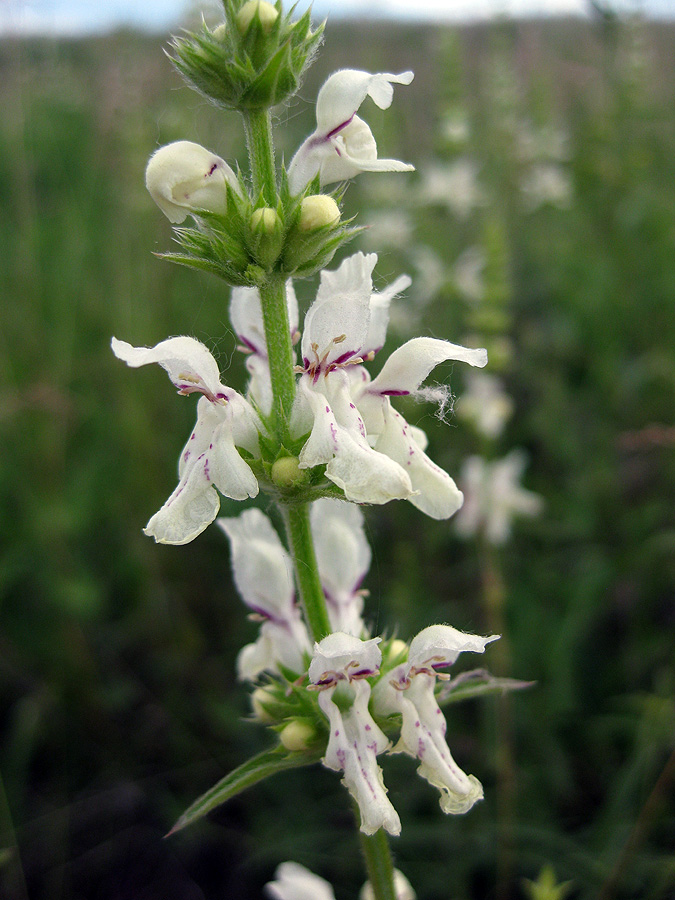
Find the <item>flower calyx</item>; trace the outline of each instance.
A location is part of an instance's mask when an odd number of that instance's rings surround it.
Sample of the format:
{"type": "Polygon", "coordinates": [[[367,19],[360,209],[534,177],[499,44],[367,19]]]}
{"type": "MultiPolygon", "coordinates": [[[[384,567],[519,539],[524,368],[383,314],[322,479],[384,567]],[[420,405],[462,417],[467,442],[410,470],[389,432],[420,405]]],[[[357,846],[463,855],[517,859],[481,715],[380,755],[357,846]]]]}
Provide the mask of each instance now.
{"type": "Polygon", "coordinates": [[[226,21],[213,30],[203,23],[201,30],[173,38],[169,55],[176,68],[188,84],[212,102],[224,108],[246,111],[269,108],[282,102],[295,93],[322,40],[323,25],[312,31],[309,10],[293,23],[290,14],[282,14],[280,1],[273,5],[265,0],[224,0],[226,21]]]}

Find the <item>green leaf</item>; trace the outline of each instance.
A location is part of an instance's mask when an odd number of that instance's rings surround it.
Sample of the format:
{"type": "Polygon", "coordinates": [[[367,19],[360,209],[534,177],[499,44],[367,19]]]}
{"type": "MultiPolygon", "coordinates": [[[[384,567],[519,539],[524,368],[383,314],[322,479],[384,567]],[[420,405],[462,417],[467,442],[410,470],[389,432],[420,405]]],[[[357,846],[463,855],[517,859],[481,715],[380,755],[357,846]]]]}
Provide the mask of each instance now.
{"type": "Polygon", "coordinates": [[[223,803],[249,787],[281,771],[313,764],[321,758],[322,750],[297,752],[290,752],[280,745],[262,752],[235,769],[197,799],[179,818],[167,836],[175,833],[198,820],[223,803]]]}
{"type": "Polygon", "coordinates": [[[508,678],[499,678],[492,675],[485,669],[477,669],[460,675],[446,684],[440,692],[437,698],[439,705],[445,705],[492,694],[500,694],[511,691],[525,689],[533,686],[537,682],[529,682],[508,678]]]}

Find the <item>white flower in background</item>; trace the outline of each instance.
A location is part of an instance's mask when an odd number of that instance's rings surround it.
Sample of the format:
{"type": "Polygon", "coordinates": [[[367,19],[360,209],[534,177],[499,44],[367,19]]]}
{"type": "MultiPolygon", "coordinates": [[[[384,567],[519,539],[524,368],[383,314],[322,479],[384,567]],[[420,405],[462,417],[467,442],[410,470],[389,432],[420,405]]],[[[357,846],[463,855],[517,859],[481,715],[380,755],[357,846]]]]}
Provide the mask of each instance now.
{"type": "MultiPolygon", "coordinates": [[[[239,349],[247,353],[246,366],[250,376],[248,394],[260,411],[266,416],[270,413],[273,400],[260,294],[256,287],[234,287],[232,291],[229,312],[231,321],[241,345],[239,349]]],[[[297,339],[299,318],[297,298],[290,278],[286,283],[286,299],[288,311],[290,332],[293,339],[297,339]]]]}
{"type": "Polygon", "coordinates": [[[202,210],[224,214],[227,208],[227,183],[238,194],[240,190],[236,175],[224,160],[198,144],[188,141],[178,141],[160,148],[151,156],[146,169],[146,186],[156,204],[173,224],[183,223],[188,214],[202,210]]]}
{"type": "Polygon", "coordinates": [[[471,422],[480,434],[493,440],[500,436],[506,423],[513,413],[514,405],[512,399],[505,391],[502,380],[496,376],[481,372],[470,372],[466,374],[467,389],[456,404],[455,411],[459,417],[471,422]]]}
{"type": "Polygon", "coordinates": [[[403,209],[387,209],[374,212],[369,215],[365,223],[367,229],[362,236],[363,243],[369,247],[376,248],[389,247],[395,249],[403,249],[409,246],[413,238],[414,226],[408,213],[403,209]]]}
{"type": "MultiPolygon", "coordinates": [[[[416,895],[410,883],[404,874],[399,869],[394,869],[394,887],[396,900],[416,900],[416,895]]],[[[359,900],[375,900],[375,895],[372,886],[370,882],[366,882],[361,891],[359,896],[359,900]]]]}
{"type": "Polygon", "coordinates": [[[357,636],[361,635],[364,629],[362,614],[364,601],[361,584],[368,571],[371,560],[371,550],[365,535],[363,514],[356,505],[342,501],[330,499],[320,499],[312,504],[310,512],[312,531],[320,578],[326,599],[330,622],[333,630],[357,636]]]}
{"type": "Polygon", "coordinates": [[[517,448],[501,459],[488,461],[478,456],[472,456],[465,460],[460,481],[465,493],[465,502],[456,522],[457,532],[466,538],[482,532],[490,542],[496,545],[504,544],[511,536],[511,520],[516,515],[537,516],[543,507],[543,499],[535,493],[525,489],[519,483],[526,465],[526,455],[517,448]]]}
{"type": "Polygon", "coordinates": [[[572,191],[572,186],[569,174],[559,165],[552,163],[541,163],[532,167],[521,182],[521,189],[526,209],[531,212],[546,204],[562,209],[567,209],[571,205],[572,191]]]}
{"type": "Polygon", "coordinates": [[[470,137],[470,128],[468,119],[466,113],[462,110],[456,110],[445,113],[440,122],[439,131],[441,138],[453,145],[463,145],[467,143],[470,137]]]}
{"type": "Polygon", "coordinates": [[[319,92],[316,104],[317,129],[301,145],[290,164],[288,172],[290,189],[295,194],[299,194],[318,172],[321,185],[349,179],[362,172],[401,172],[413,170],[413,166],[391,159],[378,159],[376,143],[369,127],[356,113],[366,97],[370,96],[379,108],[386,109],[391,105],[393,94],[392,84],[410,84],[413,79],[413,72],[405,72],[399,75],[387,74],[373,74],[356,70],[345,69],[335,73],[328,78],[319,92]]]}
{"type": "Polygon", "coordinates": [[[240,501],[258,494],[257,479],[236,448],[240,447],[259,457],[258,436],[263,427],[253,407],[234,390],[222,385],[217,363],[208,349],[198,341],[189,337],[176,337],[161,342],[152,348],[136,347],[113,337],[112,348],[116,356],[134,368],[156,362],[164,368],[181,395],[201,393],[197,408],[197,423],[179,459],[179,485],[162,508],[150,520],[144,530],[159,543],[184,544],[194,539],[215,519],[220,505],[218,493],[240,501]]]}
{"type": "Polygon", "coordinates": [[[455,285],[468,301],[477,303],[484,297],[485,291],[484,273],[486,262],[484,251],[480,247],[474,246],[466,249],[455,262],[453,276],[455,285]]]}
{"type": "Polygon", "coordinates": [[[331,884],[296,862],[285,862],[278,866],[275,873],[275,881],[265,884],[266,895],[274,900],[336,900],[331,884]]]}
{"type": "Polygon", "coordinates": [[[292,562],[270,520],[259,509],[248,509],[236,518],[220,518],[217,523],[230,540],[233,575],[237,590],[246,604],[262,623],[258,640],[244,647],[239,655],[237,663],[239,677],[243,680],[255,680],[262,671],[276,671],[277,662],[297,673],[305,670],[305,655],[311,653],[311,645],[306,628],[295,600],[292,562]]]}
{"type": "Polygon", "coordinates": [[[388,318],[388,307],[393,296],[409,284],[408,278],[400,278],[385,291],[373,294],[371,277],[377,256],[358,253],[344,261],[336,272],[323,271],[317,297],[306,316],[302,342],[302,371],[291,423],[296,435],[311,431],[298,459],[302,469],[326,464],[326,476],[341,488],[352,502],[381,504],[393,499],[407,499],[432,518],[448,518],[460,507],[463,497],[450,477],[425,455],[426,437],[422,431],[410,425],[391,405],[391,396],[411,395],[446,403],[448,390],[444,388],[422,389],[421,384],[436,366],[446,360],[457,360],[484,367],[488,359],[485,350],[470,349],[433,338],[414,338],[393,352],[374,381],[363,365],[384,345],[388,318]]]}
{"type": "Polygon", "coordinates": [[[329,739],[323,762],[326,767],[344,773],[343,782],[360,807],[361,831],[370,835],[383,828],[392,835],[400,834],[401,826],[398,814],[387,797],[381,770],[376,760],[377,755],[388,749],[390,742],[373,720],[368,708],[371,691],[367,678],[378,674],[382,655],[378,647],[379,638],[363,641],[353,636],[338,632],[329,635],[315,645],[313,658],[309,668],[309,680],[319,691],[318,703],[329,722],[329,739]],[[352,703],[346,711],[336,704],[333,698],[337,688],[341,691],[343,701],[351,697],[352,703]]]}
{"type": "Polygon", "coordinates": [[[526,121],[522,121],[517,130],[517,137],[519,156],[523,162],[554,161],[564,162],[569,160],[571,153],[569,135],[564,128],[551,124],[538,126],[526,121]]]}
{"type": "Polygon", "coordinates": [[[375,708],[385,716],[397,712],[402,716],[401,737],[393,752],[403,752],[419,759],[418,773],[441,792],[440,803],[443,812],[450,814],[466,813],[483,795],[482,785],[474,776],[465,774],[454,761],[446,742],[446,722],[434,694],[437,674],[453,665],[460,653],[466,651],[483,653],[486,645],[499,636],[482,637],[461,632],[449,625],[435,625],[424,629],[411,641],[407,662],[396,668],[378,684],[375,697],[375,708]]]}
{"type": "MultiPolygon", "coordinates": [[[[292,862],[287,862],[279,865],[275,873],[275,881],[265,885],[265,891],[272,900],[335,900],[333,889],[329,883],[299,864],[292,862]]],[[[408,880],[398,869],[394,869],[394,887],[397,900],[416,900],[416,896],[408,880]]],[[[374,894],[370,882],[366,882],[360,894],[359,900],[374,900],[374,894]]]]}
{"type": "Polygon", "coordinates": [[[485,203],[484,193],[478,182],[478,165],[474,160],[464,157],[449,164],[432,163],[421,171],[422,178],[417,199],[422,205],[445,206],[457,218],[466,219],[473,210],[485,203]]]}

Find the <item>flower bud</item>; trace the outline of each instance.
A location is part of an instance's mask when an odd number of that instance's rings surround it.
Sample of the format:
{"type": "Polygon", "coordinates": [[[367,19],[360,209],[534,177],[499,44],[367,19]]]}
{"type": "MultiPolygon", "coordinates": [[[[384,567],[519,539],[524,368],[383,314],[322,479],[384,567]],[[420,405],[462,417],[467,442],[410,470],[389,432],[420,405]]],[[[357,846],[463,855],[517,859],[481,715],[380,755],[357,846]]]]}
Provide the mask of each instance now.
{"type": "Polygon", "coordinates": [[[289,751],[306,751],[316,736],[315,728],[308,722],[295,719],[288,723],[279,734],[279,738],[282,745],[289,751]]]}
{"type": "Polygon", "coordinates": [[[299,460],[295,457],[282,457],[273,464],[271,472],[271,477],[274,484],[281,488],[292,488],[300,485],[306,482],[309,477],[307,471],[299,468],[299,460]]]}
{"type": "Polygon", "coordinates": [[[226,162],[200,145],[189,141],[177,141],[158,149],[149,160],[146,172],[146,186],[156,204],[172,223],[177,224],[183,222],[189,213],[205,209],[218,214],[225,214],[227,207],[227,182],[238,192],[236,176],[226,162]]]}
{"type": "Polygon", "coordinates": [[[319,194],[306,197],[302,200],[299,223],[299,228],[304,231],[308,231],[337,224],[340,219],[340,210],[335,200],[331,196],[319,194]]]}
{"type": "Polygon", "coordinates": [[[268,234],[274,233],[280,222],[278,214],[274,209],[267,207],[255,209],[251,217],[251,227],[255,230],[259,230],[268,234]]]}
{"type": "Polygon", "coordinates": [[[262,687],[257,687],[251,695],[251,703],[254,716],[263,724],[272,724],[275,720],[267,708],[276,702],[275,698],[271,692],[266,688],[262,687]]]}
{"type": "Polygon", "coordinates": [[[265,0],[249,0],[239,11],[236,17],[236,24],[241,34],[245,34],[248,30],[254,18],[257,17],[264,31],[268,33],[278,18],[279,14],[275,7],[270,3],[265,0]]]}

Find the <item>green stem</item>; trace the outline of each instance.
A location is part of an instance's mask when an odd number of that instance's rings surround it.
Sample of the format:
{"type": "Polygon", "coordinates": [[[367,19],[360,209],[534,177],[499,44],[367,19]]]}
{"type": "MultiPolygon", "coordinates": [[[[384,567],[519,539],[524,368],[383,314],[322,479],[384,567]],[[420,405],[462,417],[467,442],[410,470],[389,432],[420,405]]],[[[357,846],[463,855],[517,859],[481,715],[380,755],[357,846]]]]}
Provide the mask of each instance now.
{"type": "Polygon", "coordinates": [[[295,393],[294,359],[286,299],[285,283],[279,279],[273,279],[260,287],[261,302],[266,339],[271,384],[273,395],[273,415],[279,441],[283,443],[289,438],[289,419],[295,393]]]}
{"type": "Polygon", "coordinates": [[[272,208],[276,208],[278,200],[277,194],[276,173],[272,134],[271,117],[268,109],[244,111],[243,115],[246,138],[250,161],[253,184],[253,198],[255,203],[261,193],[265,205],[272,208]]]}
{"type": "Polygon", "coordinates": [[[310,525],[308,504],[281,507],[293,557],[301,601],[313,639],[318,642],[332,631],[327,611],[325,597],[319,576],[318,567],[310,525]]]}
{"type": "Polygon", "coordinates": [[[383,829],[379,829],[374,835],[369,836],[359,831],[362,852],[365,860],[369,880],[373,890],[375,900],[397,900],[394,884],[394,871],[393,862],[387,837],[383,829]]]}

